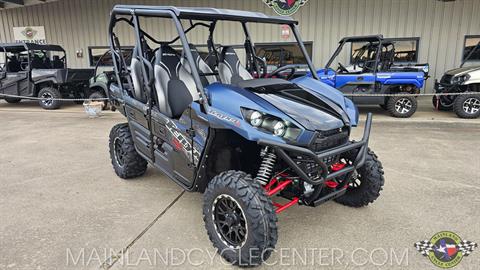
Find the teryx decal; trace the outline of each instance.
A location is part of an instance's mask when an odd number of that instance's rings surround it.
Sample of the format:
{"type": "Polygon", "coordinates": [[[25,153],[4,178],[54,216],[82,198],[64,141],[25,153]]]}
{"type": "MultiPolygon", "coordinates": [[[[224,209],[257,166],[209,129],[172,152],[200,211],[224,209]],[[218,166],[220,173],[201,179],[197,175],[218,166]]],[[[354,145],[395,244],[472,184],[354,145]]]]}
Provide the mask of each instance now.
{"type": "Polygon", "coordinates": [[[200,152],[194,147],[192,147],[192,143],[191,142],[192,140],[184,136],[173,121],[168,120],[166,124],[167,129],[171,133],[172,137],[172,143],[176,150],[181,151],[186,155],[188,159],[191,163],[198,164],[200,157],[200,152]]]}
{"type": "Polygon", "coordinates": [[[238,127],[240,127],[241,123],[239,120],[224,114],[214,110],[210,109],[209,109],[208,113],[223,121],[226,121],[231,123],[238,127]]]}

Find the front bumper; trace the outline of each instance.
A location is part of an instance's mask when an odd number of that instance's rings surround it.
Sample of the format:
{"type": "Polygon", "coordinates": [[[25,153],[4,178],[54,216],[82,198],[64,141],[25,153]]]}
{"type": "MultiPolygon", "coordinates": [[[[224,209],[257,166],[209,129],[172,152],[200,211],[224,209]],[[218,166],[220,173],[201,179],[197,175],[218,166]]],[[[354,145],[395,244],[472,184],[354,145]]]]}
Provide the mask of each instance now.
{"type": "Polygon", "coordinates": [[[458,91],[460,84],[456,84],[444,83],[440,82],[437,80],[435,80],[434,87],[435,92],[437,93],[454,92],[458,92],[458,91]]]}
{"type": "Polygon", "coordinates": [[[368,112],[363,135],[361,141],[351,143],[343,146],[337,147],[316,153],[309,149],[292,145],[279,143],[274,141],[266,140],[259,140],[258,144],[265,146],[268,146],[275,150],[278,156],[284,160],[303,180],[313,185],[324,185],[327,180],[353,173],[358,168],[362,166],[365,162],[366,155],[368,150],[368,145],[372,121],[372,114],[368,112]],[[328,166],[324,161],[326,158],[343,154],[351,151],[356,151],[357,153],[352,164],[334,172],[329,172],[328,166]],[[303,155],[308,157],[318,164],[321,170],[320,177],[313,179],[309,176],[307,172],[300,167],[287,153],[294,153],[303,155]]]}

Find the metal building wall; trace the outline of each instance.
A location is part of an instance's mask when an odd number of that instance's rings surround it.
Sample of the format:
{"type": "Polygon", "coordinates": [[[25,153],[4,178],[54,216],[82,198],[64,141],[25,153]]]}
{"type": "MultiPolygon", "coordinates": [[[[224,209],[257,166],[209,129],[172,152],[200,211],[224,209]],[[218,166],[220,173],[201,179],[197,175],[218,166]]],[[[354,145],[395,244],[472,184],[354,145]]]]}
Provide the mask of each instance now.
{"type": "MultiPolygon", "coordinates": [[[[339,39],[347,35],[382,34],[387,37],[420,37],[420,46],[419,61],[431,63],[433,77],[440,77],[445,70],[459,65],[463,48],[464,36],[468,34],[480,34],[480,0],[457,0],[453,2],[446,2],[435,0],[311,0],[293,16],[299,21],[303,39],[314,41],[313,59],[317,67],[323,65],[334,50],[339,39]]],[[[55,2],[13,9],[0,10],[0,42],[13,41],[12,26],[44,25],[48,42],[63,45],[68,53],[69,63],[73,66],[88,66],[87,46],[107,44],[107,24],[111,7],[116,3],[215,7],[258,11],[270,14],[275,13],[260,0],[141,0],[60,0],[55,2]],[[74,52],[79,49],[84,49],[84,58],[76,58],[74,52]]],[[[279,27],[268,26],[258,26],[251,29],[255,41],[281,41],[279,27]]],[[[226,28],[222,30],[224,40],[230,43],[238,43],[239,33],[226,28]]],[[[151,23],[148,27],[171,35],[171,29],[151,23]]],[[[205,37],[201,34],[194,34],[191,41],[205,43],[205,37]]]]}

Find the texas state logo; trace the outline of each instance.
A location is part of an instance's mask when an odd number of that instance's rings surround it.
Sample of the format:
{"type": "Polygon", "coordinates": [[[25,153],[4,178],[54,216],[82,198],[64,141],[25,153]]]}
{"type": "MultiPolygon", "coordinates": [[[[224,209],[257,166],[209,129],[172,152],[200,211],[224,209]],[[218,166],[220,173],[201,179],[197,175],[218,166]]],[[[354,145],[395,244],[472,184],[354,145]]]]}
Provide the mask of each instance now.
{"type": "Polygon", "coordinates": [[[462,261],[463,257],[470,255],[473,250],[478,246],[475,242],[463,240],[455,233],[448,231],[443,231],[434,235],[430,240],[426,240],[415,243],[414,245],[421,254],[429,258],[432,263],[438,267],[445,269],[455,267],[462,261]]]}
{"type": "Polygon", "coordinates": [[[289,16],[297,12],[301,6],[305,5],[305,3],[309,0],[263,0],[263,2],[273,9],[277,14],[284,16],[289,16]]]}

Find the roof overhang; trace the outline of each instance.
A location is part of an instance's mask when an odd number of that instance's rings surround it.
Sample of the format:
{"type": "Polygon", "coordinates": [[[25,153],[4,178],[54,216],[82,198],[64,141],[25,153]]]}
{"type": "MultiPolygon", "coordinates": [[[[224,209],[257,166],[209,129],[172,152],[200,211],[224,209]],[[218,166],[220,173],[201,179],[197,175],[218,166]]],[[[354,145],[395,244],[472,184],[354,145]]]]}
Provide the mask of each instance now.
{"type": "Polygon", "coordinates": [[[0,43],[0,48],[5,48],[6,51],[12,51],[19,52],[29,50],[35,50],[54,51],[58,51],[62,52],[66,51],[61,47],[62,46],[49,44],[45,45],[32,43],[0,43]]]}
{"type": "Polygon", "coordinates": [[[366,36],[357,36],[345,37],[339,41],[339,43],[354,42],[378,42],[382,40],[383,40],[383,35],[370,35],[366,36]]]}
{"type": "Polygon", "coordinates": [[[282,24],[298,24],[298,22],[290,17],[282,16],[269,16],[263,13],[257,12],[238,10],[196,7],[191,7],[157,6],[127,5],[115,5],[112,11],[113,14],[122,15],[130,15],[134,13],[141,16],[162,17],[168,18],[173,14],[180,19],[206,21],[218,21],[220,20],[231,21],[265,23],[282,24]]]}
{"type": "Polygon", "coordinates": [[[19,8],[23,7],[28,6],[46,3],[49,2],[56,1],[58,0],[0,0],[0,10],[2,9],[19,8]]]}

